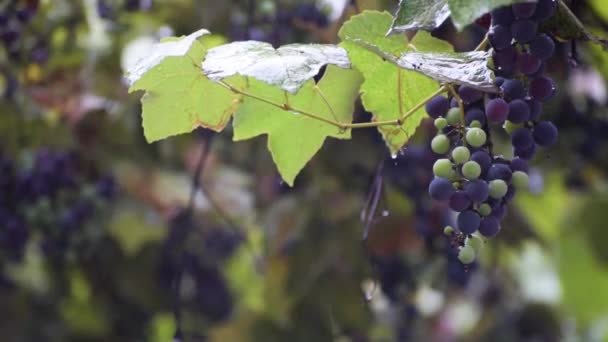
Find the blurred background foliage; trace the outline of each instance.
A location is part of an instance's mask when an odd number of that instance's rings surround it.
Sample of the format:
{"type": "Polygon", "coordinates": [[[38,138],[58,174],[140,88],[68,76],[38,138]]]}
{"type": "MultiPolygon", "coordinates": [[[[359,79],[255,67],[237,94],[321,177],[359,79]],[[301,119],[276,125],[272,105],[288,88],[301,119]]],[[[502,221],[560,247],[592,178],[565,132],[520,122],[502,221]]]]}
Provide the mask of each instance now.
{"type": "MultiPolygon", "coordinates": [[[[229,127],[221,134],[199,131],[150,145],[143,140],[138,94],[128,96],[122,74],[160,38],[188,34],[204,26],[216,34],[217,43],[248,39],[263,40],[278,45],[294,42],[335,43],[341,22],[364,9],[394,10],[397,1],[181,0],[1,0],[0,5],[0,237],[0,334],[4,341],[303,341],[608,341],[608,172],[608,117],[607,102],[608,54],[599,47],[585,43],[562,43],[549,69],[561,88],[545,112],[560,128],[560,143],[535,159],[530,194],[520,195],[509,211],[500,236],[486,244],[480,262],[465,268],[458,261],[440,231],[454,219],[446,207],[431,202],[426,193],[434,157],[427,144],[434,131],[430,123],[423,124],[400,156],[392,160],[376,130],[355,131],[350,142],[328,141],[291,188],[281,182],[266,148],[265,137],[233,144],[229,127]],[[375,211],[369,205],[374,194],[381,194],[375,211]]],[[[608,29],[608,11],[604,0],[572,1],[570,7],[593,32],[605,37],[608,29]]],[[[482,21],[457,34],[449,21],[433,33],[453,43],[457,50],[472,49],[486,33],[482,21]]],[[[354,117],[360,121],[370,116],[359,108],[354,117]]]]}

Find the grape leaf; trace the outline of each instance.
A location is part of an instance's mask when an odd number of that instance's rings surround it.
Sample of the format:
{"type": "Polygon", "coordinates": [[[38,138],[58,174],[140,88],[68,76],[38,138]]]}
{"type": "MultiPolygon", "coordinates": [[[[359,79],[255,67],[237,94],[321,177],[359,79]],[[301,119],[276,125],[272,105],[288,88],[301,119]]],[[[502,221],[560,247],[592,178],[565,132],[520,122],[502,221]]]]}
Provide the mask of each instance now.
{"type": "Polygon", "coordinates": [[[325,64],[332,64],[344,68],[350,68],[350,62],[345,50],[334,45],[308,44],[291,44],[274,49],[271,44],[255,41],[235,42],[210,49],[203,63],[203,69],[207,77],[216,81],[235,75],[249,76],[269,84],[278,86],[283,89],[292,93],[297,92],[306,81],[314,77],[325,64]]]}
{"type": "Polygon", "coordinates": [[[450,11],[448,5],[447,0],[401,0],[394,20],[388,33],[390,33],[421,29],[426,30],[432,30],[440,26],[450,15],[450,11]]]}
{"type": "Polygon", "coordinates": [[[481,16],[489,12],[495,8],[515,3],[529,0],[401,0],[396,14],[395,19],[389,32],[392,33],[419,29],[432,30],[438,27],[450,16],[457,29],[461,30],[481,16]]]}
{"type": "Polygon", "coordinates": [[[568,7],[566,4],[560,1],[555,15],[543,23],[543,29],[552,33],[557,39],[565,41],[580,39],[578,40],[589,41],[599,45],[605,50],[608,50],[608,39],[599,37],[588,30],[584,25],[574,14],[568,7]]]}
{"type": "MultiPolygon", "coordinates": [[[[145,137],[150,143],[178,134],[190,132],[197,127],[201,126],[220,132],[227,124],[232,114],[238,105],[240,97],[222,86],[206,78],[201,71],[200,64],[205,56],[207,49],[203,42],[199,41],[200,37],[207,34],[207,30],[201,30],[185,37],[168,39],[156,45],[152,54],[138,62],[128,73],[126,77],[131,86],[129,91],[146,90],[141,100],[143,107],[143,124],[145,137]]],[[[238,78],[234,78],[233,85],[243,81],[238,78]]]]}
{"type": "MultiPolygon", "coordinates": [[[[293,185],[295,177],[320,148],[327,137],[332,137],[340,139],[350,139],[350,131],[341,132],[337,127],[309,117],[295,111],[289,111],[251,97],[245,97],[234,117],[234,140],[238,141],[252,138],[264,134],[268,134],[268,147],[282,177],[289,185],[293,185]]],[[[295,95],[254,79],[249,79],[247,91],[251,93],[262,94],[264,98],[275,103],[286,104],[293,108],[312,113],[327,119],[343,123],[352,123],[352,114],[361,81],[361,77],[357,71],[350,69],[342,69],[329,64],[324,75],[318,84],[311,80],[307,81],[295,95]]]]}
{"type": "Polygon", "coordinates": [[[452,20],[455,26],[458,30],[462,30],[468,25],[474,22],[478,18],[498,7],[509,5],[519,2],[532,2],[529,0],[448,0],[452,20]]]}
{"type": "MultiPolygon", "coordinates": [[[[340,44],[347,50],[352,63],[363,75],[365,80],[361,88],[363,106],[374,115],[373,121],[395,120],[438,89],[438,83],[430,78],[416,72],[402,69],[358,44],[354,40],[363,41],[391,54],[398,54],[415,50],[431,50],[439,52],[451,52],[451,46],[446,42],[432,37],[426,32],[422,31],[418,32],[412,41],[408,42],[405,37],[396,35],[384,36],[392,24],[392,16],[386,12],[367,11],[353,17],[343,25],[338,36],[344,41],[340,44]]],[[[424,108],[416,111],[405,120],[401,126],[382,126],[378,128],[391,152],[395,154],[409,139],[426,116],[424,108]]]]}

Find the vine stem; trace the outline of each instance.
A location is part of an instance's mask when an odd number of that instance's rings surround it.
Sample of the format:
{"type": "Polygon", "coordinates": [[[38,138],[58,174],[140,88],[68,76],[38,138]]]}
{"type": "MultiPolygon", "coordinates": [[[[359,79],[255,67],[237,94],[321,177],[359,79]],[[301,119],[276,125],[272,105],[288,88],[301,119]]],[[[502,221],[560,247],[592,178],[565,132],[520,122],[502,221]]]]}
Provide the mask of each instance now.
{"type": "MultiPolygon", "coordinates": [[[[345,131],[349,129],[370,128],[384,126],[401,126],[405,120],[421,108],[434,97],[446,91],[454,90],[450,84],[444,84],[437,90],[418,103],[406,112],[401,115],[398,119],[391,120],[373,121],[361,123],[343,123],[336,120],[331,120],[314,113],[294,107],[288,103],[281,103],[240,89],[222,80],[217,82],[234,93],[260,101],[286,111],[290,111],[325,123],[337,127],[341,131],[345,131]]],[[[490,42],[486,33],[483,39],[475,49],[475,51],[484,50],[490,42]]],[[[462,111],[462,101],[459,99],[459,105],[462,111]]],[[[327,106],[331,108],[326,100],[327,106]]]]}

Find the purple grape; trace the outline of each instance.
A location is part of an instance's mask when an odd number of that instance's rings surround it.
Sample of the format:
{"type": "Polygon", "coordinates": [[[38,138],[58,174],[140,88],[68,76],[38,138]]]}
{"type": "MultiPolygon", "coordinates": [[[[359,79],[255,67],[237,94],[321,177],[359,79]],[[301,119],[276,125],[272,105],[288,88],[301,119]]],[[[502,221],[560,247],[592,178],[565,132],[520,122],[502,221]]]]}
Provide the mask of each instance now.
{"type": "Polygon", "coordinates": [[[469,182],[465,184],[464,188],[467,194],[472,201],[480,203],[488,199],[489,195],[489,188],[488,183],[482,180],[478,179],[469,182]]]}
{"type": "Polygon", "coordinates": [[[536,72],[529,75],[527,75],[529,79],[533,79],[544,75],[546,70],[546,62],[542,60],[541,59],[540,65],[537,71],[536,72]]]}
{"type": "Polygon", "coordinates": [[[471,205],[471,201],[465,191],[459,190],[460,191],[455,191],[450,198],[449,203],[451,209],[458,212],[461,212],[465,210],[471,205]]]}
{"type": "Polygon", "coordinates": [[[425,108],[427,113],[433,118],[437,118],[446,114],[450,107],[448,99],[443,96],[440,95],[433,97],[430,101],[426,103],[425,108]]]}
{"type": "Polygon", "coordinates": [[[457,221],[458,228],[465,234],[473,234],[478,229],[481,220],[479,214],[474,211],[470,210],[462,211],[458,216],[457,221]]]}
{"type": "Polygon", "coordinates": [[[550,58],[554,54],[555,48],[555,44],[552,38],[546,34],[540,34],[531,41],[529,45],[530,53],[540,59],[543,60],[550,58]]]}
{"type": "Polygon", "coordinates": [[[517,63],[518,70],[522,73],[526,75],[532,75],[536,73],[540,68],[542,63],[540,59],[528,53],[523,53],[518,56],[517,63]]]}
{"type": "Polygon", "coordinates": [[[548,146],[557,143],[558,131],[554,124],[548,121],[544,121],[538,123],[533,130],[533,135],[534,139],[538,145],[543,146],[548,146]]]}
{"type": "Polygon", "coordinates": [[[432,198],[439,201],[448,200],[454,192],[454,188],[451,182],[445,178],[435,177],[429,186],[429,193],[432,198]]]}
{"type": "Polygon", "coordinates": [[[526,102],[528,104],[529,110],[529,119],[527,120],[535,121],[538,119],[542,111],[542,103],[539,101],[534,100],[530,99],[527,99],[526,102]]]}
{"type": "Polygon", "coordinates": [[[491,165],[487,173],[486,179],[488,180],[492,180],[501,179],[508,183],[509,182],[510,182],[512,176],[512,172],[509,166],[505,164],[500,164],[496,163],[491,165]]]}
{"type": "Polygon", "coordinates": [[[487,118],[489,123],[501,124],[506,120],[509,113],[509,106],[507,102],[500,98],[496,98],[487,102],[485,109],[487,118]]]}
{"type": "Polygon", "coordinates": [[[536,100],[541,101],[545,101],[549,99],[555,94],[556,88],[553,80],[546,76],[542,76],[532,80],[529,85],[529,89],[528,92],[531,97],[536,100]]]}
{"type": "Polygon", "coordinates": [[[539,0],[537,4],[535,13],[534,14],[533,18],[538,21],[542,21],[552,17],[556,10],[556,1],[554,0],[539,0]]]}
{"type": "Polygon", "coordinates": [[[503,199],[504,199],[505,202],[510,202],[514,197],[516,193],[516,189],[513,185],[509,185],[508,188],[507,192],[503,199]]]}
{"type": "Polygon", "coordinates": [[[509,99],[520,99],[525,97],[525,90],[523,84],[518,80],[511,79],[507,79],[501,86],[500,88],[509,99]]]}
{"type": "Polygon", "coordinates": [[[531,144],[528,148],[524,149],[514,149],[514,155],[526,160],[529,160],[533,158],[535,154],[536,150],[536,144],[531,144]]]}
{"type": "Polygon", "coordinates": [[[486,216],[488,217],[484,217],[481,221],[478,229],[480,233],[484,236],[489,238],[492,237],[496,236],[501,229],[500,223],[498,219],[494,216],[486,216]]]}
{"type": "Polygon", "coordinates": [[[523,150],[528,149],[530,145],[534,144],[534,139],[531,132],[528,128],[522,127],[512,132],[511,137],[511,142],[515,149],[523,150]]]}
{"type": "Polygon", "coordinates": [[[515,68],[517,56],[517,51],[514,47],[510,46],[498,51],[494,51],[493,56],[494,63],[498,70],[511,70],[515,68]]]}
{"type": "Polygon", "coordinates": [[[496,50],[501,50],[511,46],[512,37],[510,29],[508,27],[500,25],[496,25],[491,27],[488,33],[488,38],[492,46],[496,50]]]}
{"type": "Polygon", "coordinates": [[[506,78],[500,77],[496,77],[494,82],[497,87],[499,87],[504,83],[505,79],[506,78]]]}
{"type": "Polygon", "coordinates": [[[520,99],[516,99],[509,103],[509,109],[508,120],[512,122],[517,124],[522,123],[528,120],[530,116],[530,108],[526,102],[520,99]]]}
{"type": "Polygon", "coordinates": [[[514,39],[519,43],[528,43],[536,36],[538,28],[538,23],[532,20],[528,19],[520,19],[522,20],[517,20],[512,23],[511,28],[511,32],[514,39]]]}
{"type": "Polygon", "coordinates": [[[498,25],[509,26],[513,22],[514,18],[512,10],[510,6],[505,6],[494,9],[491,13],[492,21],[493,26],[494,25],[498,25]]]}
{"type": "Polygon", "coordinates": [[[467,86],[462,86],[458,89],[458,93],[461,98],[465,104],[470,104],[478,101],[483,98],[483,93],[480,91],[474,88],[467,86]]]}
{"type": "Polygon", "coordinates": [[[529,172],[529,166],[527,161],[523,159],[519,158],[515,158],[511,161],[510,165],[511,169],[513,172],[517,171],[521,171],[527,173],[529,172]]]}
{"type": "Polygon", "coordinates": [[[514,16],[519,19],[524,19],[532,17],[535,12],[536,8],[536,3],[524,2],[522,3],[516,3],[512,5],[512,8],[514,16]]]}
{"type": "Polygon", "coordinates": [[[483,125],[485,124],[486,120],[486,116],[484,112],[480,109],[476,108],[472,108],[466,112],[465,119],[466,124],[469,125],[474,121],[478,121],[483,125]]]}
{"type": "Polygon", "coordinates": [[[487,152],[483,151],[476,151],[471,155],[470,160],[477,162],[480,166],[483,174],[486,172],[492,163],[492,160],[490,156],[487,152]]]}
{"type": "Polygon", "coordinates": [[[491,211],[491,216],[495,217],[499,220],[503,220],[507,213],[507,210],[506,205],[500,203],[493,207],[492,213],[491,211]]]}

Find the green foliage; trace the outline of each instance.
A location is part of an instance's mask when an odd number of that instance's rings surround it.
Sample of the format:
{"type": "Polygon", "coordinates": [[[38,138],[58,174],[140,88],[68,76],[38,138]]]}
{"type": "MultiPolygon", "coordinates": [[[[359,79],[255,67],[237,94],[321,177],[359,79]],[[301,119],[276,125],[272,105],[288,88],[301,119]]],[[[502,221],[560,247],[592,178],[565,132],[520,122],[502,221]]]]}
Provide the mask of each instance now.
{"type": "MultiPolygon", "coordinates": [[[[320,148],[327,137],[332,137],[340,139],[350,139],[350,132],[340,130],[334,126],[318,120],[308,117],[297,112],[291,112],[251,97],[246,97],[235,115],[234,128],[234,137],[236,141],[248,139],[264,134],[268,134],[268,147],[283,179],[292,186],[296,176],[305,165],[320,148]]],[[[360,75],[354,70],[342,69],[332,66],[328,66],[324,76],[317,85],[310,79],[295,96],[277,88],[255,80],[250,79],[247,90],[256,94],[264,94],[264,98],[280,104],[284,103],[299,110],[314,113],[326,119],[349,124],[352,120],[352,113],[354,109],[354,101],[357,96],[360,83],[360,75]]]]}
{"type": "MultiPolygon", "coordinates": [[[[386,53],[397,54],[415,50],[424,51],[451,51],[450,43],[431,37],[427,32],[418,32],[412,41],[408,42],[401,36],[385,36],[391,24],[392,16],[386,12],[365,12],[350,19],[341,29],[339,35],[343,41],[341,44],[348,52],[354,67],[358,69],[364,76],[364,82],[361,87],[362,101],[365,108],[374,114],[373,121],[393,120],[398,119],[431,94],[438,89],[438,83],[430,78],[413,71],[403,70],[353,41],[354,40],[363,41],[377,47],[386,53]]],[[[413,135],[420,123],[426,116],[424,108],[417,110],[407,117],[400,127],[390,126],[382,126],[378,128],[391,152],[396,153],[409,139],[413,135]]]]}

